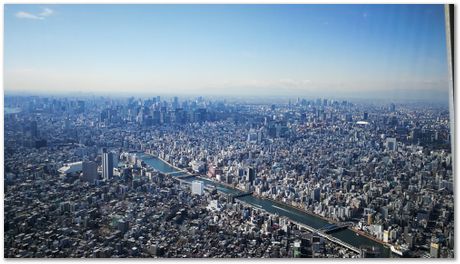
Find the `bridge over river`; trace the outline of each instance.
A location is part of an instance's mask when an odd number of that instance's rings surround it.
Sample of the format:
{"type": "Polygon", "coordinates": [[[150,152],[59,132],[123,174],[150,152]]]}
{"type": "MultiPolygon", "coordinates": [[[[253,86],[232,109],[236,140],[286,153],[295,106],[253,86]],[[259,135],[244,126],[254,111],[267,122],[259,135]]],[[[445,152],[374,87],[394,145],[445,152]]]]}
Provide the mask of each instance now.
{"type": "Polygon", "coordinates": [[[319,229],[318,230],[327,234],[329,234],[345,229],[349,228],[349,227],[353,226],[353,223],[351,222],[343,222],[345,223],[331,224],[327,225],[319,229]]]}
{"type": "Polygon", "coordinates": [[[330,241],[340,245],[344,247],[357,253],[361,253],[360,252],[359,248],[356,247],[351,245],[350,244],[336,238],[323,231],[321,230],[323,229],[316,229],[294,221],[294,223],[301,227],[302,228],[307,230],[313,233],[317,234],[322,237],[330,241]]]}
{"type": "Polygon", "coordinates": [[[359,246],[372,246],[378,248],[382,253],[382,257],[390,257],[390,250],[382,244],[359,234],[348,228],[352,223],[332,224],[319,217],[302,211],[292,207],[278,202],[256,197],[225,185],[175,168],[164,161],[158,158],[145,154],[141,154],[140,157],[145,163],[163,173],[177,178],[184,183],[190,183],[194,180],[199,180],[204,182],[206,187],[216,188],[220,192],[233,195],[236,199],[249,205],[266,211],[266,212],[288,218],[291,222],[295,223],[301,227],[317,234],[335,243],[343,246],[355,252],[359,252],[359,246]]]}

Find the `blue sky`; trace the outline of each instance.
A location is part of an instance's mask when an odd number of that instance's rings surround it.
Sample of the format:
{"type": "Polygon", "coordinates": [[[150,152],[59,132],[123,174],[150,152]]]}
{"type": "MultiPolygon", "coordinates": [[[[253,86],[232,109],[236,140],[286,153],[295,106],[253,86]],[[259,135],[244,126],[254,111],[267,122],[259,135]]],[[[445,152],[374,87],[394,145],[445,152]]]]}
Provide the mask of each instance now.
{"type": "Polygon", "coordinates": [[[391,94],[410,97],[417,94],[447,94],[448,69],[447,65],[443,5],[18,5],[6,4],[5,9],[5,91],[31,91],[72,92],[76,91],[189,94],[292,95],[306,96],[313,95],[391,94]]]}

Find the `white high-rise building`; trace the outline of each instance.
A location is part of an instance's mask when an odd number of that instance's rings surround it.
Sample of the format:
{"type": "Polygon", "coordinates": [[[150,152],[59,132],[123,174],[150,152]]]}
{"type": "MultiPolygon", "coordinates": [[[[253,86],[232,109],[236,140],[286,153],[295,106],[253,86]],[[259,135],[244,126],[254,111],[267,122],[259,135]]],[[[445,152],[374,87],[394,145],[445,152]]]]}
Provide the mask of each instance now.
{"type": "Polygon", "coordinates": [[[204,187],[204,183],[203,181],[193,180],[191,188],[192,194],[202,195],[203,193],[204,187]]]}
{"type": "Polygon", "coordinates": [[[113,153],[109,152],[104,152],[102,156],[102,175],[104,180],[108,180],[113,178],[113,153]]]}

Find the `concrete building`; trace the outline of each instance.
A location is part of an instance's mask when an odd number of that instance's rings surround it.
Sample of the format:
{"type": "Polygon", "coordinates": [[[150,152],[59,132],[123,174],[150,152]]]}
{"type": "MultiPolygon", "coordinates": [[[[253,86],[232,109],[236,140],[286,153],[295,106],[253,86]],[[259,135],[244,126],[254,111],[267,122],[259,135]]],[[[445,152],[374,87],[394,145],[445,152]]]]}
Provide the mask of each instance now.
{"type": "Polygon", "coordinates": [[[439,258],[439,244],[434,242],[431,242],[430,249],[430,256],[433,258],[439,258]]]}
{"type": "Polygon", "coordinates": [[[386,141],[386,146],[387,150],[392,151],[396,151],[397,149],[397,143],[396,138],[387,138],[386,141]]]}
{"type": "Polygon", "coordinates": [[[203,193],[204,187],[204,183],[205,182],[201,181],[194,180],[192,183],[191,188],[192,194],[202,195],[203,193]]]}
{"type": "Polygon", "coordinates": [[[89,161],[83,161],[82,166],[83,175],[82,179],[85,181],[92,183],[98,178],[97,168],[97,164],[95,162],[89,161]]]}
{"type": "Polygon", "coordinates": [[[104,152],[102,156],[102,175],[104,180],[110,180],[112,177],[113,179],[113,153],[109,152],[104,152]]]}
{"type": "Polygon", "coordinates": [[[62,174],[70,174],[75,173],[81,171],[82,171],[82,163],[81,161],[79,162],[75,162],[66,164],[57,171],[62,174]]]}
{"type": "Polygon", "coordinates": [[[254,181],[256,177],[256,172],[255,168],[251,167],[249,167],[248,169],[247,167],[246,180],[246,181],[251,183],[251,185],[254,181]]]}

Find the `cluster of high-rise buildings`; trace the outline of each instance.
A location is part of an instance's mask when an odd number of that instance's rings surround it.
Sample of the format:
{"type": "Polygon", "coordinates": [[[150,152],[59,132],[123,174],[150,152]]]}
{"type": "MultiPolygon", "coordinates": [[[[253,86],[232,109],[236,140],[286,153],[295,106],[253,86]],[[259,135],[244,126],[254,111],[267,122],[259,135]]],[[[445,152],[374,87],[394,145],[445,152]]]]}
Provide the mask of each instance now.
{"type": "Polygon", "coordinates": [[[172,180],[172,176],[160,175],[126,152],[147,152],[179,168],[262,198],[286,204],[335,222],[352,222],[351,229],[390,247],[398,254],[417,257],[453,257],[454,235],[454,212],[452,158],[448,107],[443,105],[423,103],[379,103],[321,99],[313,100],[299,99],[295,102],[266,104],[198,98],[180,101],[177,97],[167,101],[157,97],[150,99],[123,99],[93,98],[79,99],[48,97],[5,97],[5,105],[10,108],[21,107],[21,111],[5,115],[5,220],[6,256],[79,256],[100,257],[119,256],[212,257],[286,257],[298,255],[330,257],[355,256],[352,252],[323,240],[312,252],[312,246],[318,239],[311,234],[294,235],[286,231],[275,238],[273,231],[282,230],[280,220],[264,223],[273,217],[256,211],[243,232],[238,231],[248,222],[243,205],[225,202],[218,206],[219,194],[206,191],[202,182],[196,180],[187,189],[172,180]],[[222,247],[214,248],[202,238],[180,240],[169,222],[173,218],[183,219],[174,224],[188,223],[183,228],[192,237],[205,235],[222,242],[222,247]],[[217,227],[202,228],[203,219],[216,219],[217,227]],[[225,250],[230,244],[239,248],[235,256],[225,250]],[[150,217],[166,222],[156,227],[150,217]],[[61,230],[62,223],[72,224],[73,228],[61,230]],[[95,239],[94,243],[86,245],[80,244],[85,240],[95,239]],[[111,219],[110,212],[121,214],[131,212],[111,219]],[[254,226],[260,229],[264,226],[266,232],[254,231],[254,226]],[[161,197],[161,205],[152,197],[161,197]],[[105,248],[101,240],[109,241],[105,248]],[[200,245],[193,250],[189,245],[200,245]],[[146,236],[155,232],[155,238],[146,236]],[[188,218],[191,214],[199,217],[188,218]]]}

